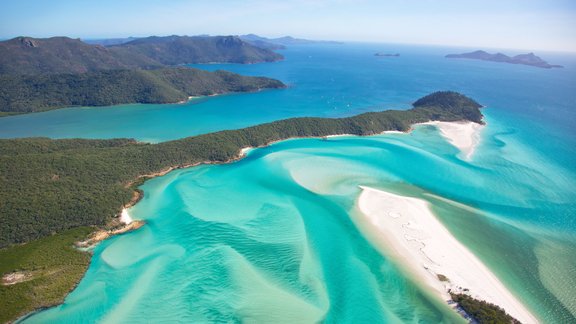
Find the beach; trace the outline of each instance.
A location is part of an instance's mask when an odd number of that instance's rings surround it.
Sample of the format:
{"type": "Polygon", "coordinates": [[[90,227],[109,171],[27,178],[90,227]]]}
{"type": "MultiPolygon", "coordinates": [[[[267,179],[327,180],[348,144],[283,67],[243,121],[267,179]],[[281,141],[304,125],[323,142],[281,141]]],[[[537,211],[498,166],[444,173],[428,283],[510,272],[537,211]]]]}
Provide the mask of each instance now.
{"type": "Polygon", "coordinates": [[[120,222],[125,223],[123,224],[128,224],[132,223],[133,220],[129,214],[127,208],[123,208],[120,217],[120,222]]]}
{"type": "Polygon", "coordinates": [[[485,125],[467,121],[451,122],[431,121],[426,123],[416,124],[419,125],[431,125],[436,126],[439,130],[441,135],[451,144],[460,150],[462,155],[466,160],[470,160],[474,153],[480,141],[480,134],[485,125]]]}
{"type": "Polygon", "coordinates": [[[448,231],[430,210],[427,202],[416,198],[406,197],[367,187],[361,186],[362,192],[357,201],[358,213],[353,213],[354,220],[360,228],[384,254],[393,257],[402,269],[410,273],[438,296],[446,301],[450,300],[449,290],[455,293],[466,293],[477,299],[484,300],[502,307],[512,316],[524,323],[538,323],[537,319],[502,283],[483,263],[448,231]],[[440,280],[444,275],[449,281],[440,280]]]}

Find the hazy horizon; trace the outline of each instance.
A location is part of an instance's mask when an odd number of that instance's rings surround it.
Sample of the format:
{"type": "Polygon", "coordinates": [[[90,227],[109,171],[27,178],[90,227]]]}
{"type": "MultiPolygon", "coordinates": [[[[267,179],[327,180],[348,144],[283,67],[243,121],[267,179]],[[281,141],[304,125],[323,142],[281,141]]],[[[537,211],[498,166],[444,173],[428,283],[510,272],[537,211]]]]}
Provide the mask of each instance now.
{"type": "Polygon", "coordinates": [[[394,0],[390,1],[362,0],[318,0],[310,1],[298,0],[278,1],[250,0],[239,3],[229,0],[216,1],[209,3],[190,3],[184,0],[150,0],[138,1],[130,0],[119,3],[109,0],[103,0],[98,3],[85,3],[69,0],[56,0],[49,3],[38,0],[24,0],[16,3],[4,3],[0,12],[0,38],[7,39],[19,36],[43,37],[64,36],[85,39],[96,39],[174,35],[241,35],[250,33],[273,38],[287,35],[305,39],[403,44],[439,45],[476,48],[512,49],[533,51],[576,52],[576,3],[568,0],[512,0],[504,2],[493,0],[471,3],[454,0],[394,0]]]}

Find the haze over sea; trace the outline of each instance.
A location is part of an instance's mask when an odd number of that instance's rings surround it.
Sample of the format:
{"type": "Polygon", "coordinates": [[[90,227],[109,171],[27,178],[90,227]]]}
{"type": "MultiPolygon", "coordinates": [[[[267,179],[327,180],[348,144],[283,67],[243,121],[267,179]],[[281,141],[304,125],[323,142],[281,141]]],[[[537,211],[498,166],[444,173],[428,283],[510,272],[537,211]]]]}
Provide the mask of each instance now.
{"type": "Polygon", "coordinates": [[[248,65],[212,65],[196,66],[208,70],[224,69],[248,75],[261,75],[280,79],[289,85],[288,89],[196,99],[185,104],[163,105],[132,105],[96,108],[71,108],[33,114],[0,118],[0,137],[46,136],[56,138],[99,138],[132,137],[142,141],[158,142],[225,129],[233,129],[279,119],[300,116],[339,117],[393,108],[406,109],[418,98],[436,90],[453,90],[468,95],[484,105],[487,125],[482,134],[482,141],[471,160],[461,160],[458,150],[445,141],[434,126],[419,126],[410,134],[290,140],[250,152],[245,159],[231,164],[203,166],[175,171],[144,183],[145,198],[129,211],[133,218],[148,222],[141,230],[111,238],[97,246],[87,274],[63,305],[34,314],[24,322],[141,321],[232,322],[240,321],[297,322],[453,322],[459,318],[409,276],[401,272],[394,260],[378,252],[355,226],[356,201],[362,185],[426,200],[453,235],[469,248],[545,323],[576,322],[576,141],[576,55],[537,52],[548,61],[566,68],[549,70],[526,66],[479,61],[444,59],[444,54],[464,52],[468,49],[380,44],[315,45],[293,46],[281,53],[287,57],[284,62],[248,65]],[[400,57],[375,57],[375,52],[401,53],[400,57]]]}

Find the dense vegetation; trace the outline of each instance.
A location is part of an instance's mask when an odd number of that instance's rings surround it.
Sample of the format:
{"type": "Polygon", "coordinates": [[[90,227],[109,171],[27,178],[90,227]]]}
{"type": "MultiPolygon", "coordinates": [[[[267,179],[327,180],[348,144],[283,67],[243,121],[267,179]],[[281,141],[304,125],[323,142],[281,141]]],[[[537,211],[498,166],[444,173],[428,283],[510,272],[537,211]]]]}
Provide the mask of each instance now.
{"type": "Polygon", "coordinates": [[[248,77],[224,71],[210,72],[196,69],[180,67],[181,68],[164,68],[152,70],[112,70],[70,74],[12,75],[0,75],[0,112],[32,112],[71,106],[98,106],[131,103],[173,103],[185,100],[190,96],[200,96],[233,92],[255,91],[265,88],[279,88],[284,86],[280,81],[261,77],[248,77]]]}
{"type": "Polygon", "coordinates": [[[423,98],[427,105],[405,111],[390,111],[367,113],[352,117],[336,119],[316,118],[293,118],[238,130],[224,131],[156,144],[144,144],[125,139],[109,140],[82,140],[78,139],[54,140],[43,138],[0,140],[0,247],[29,241],[71,228],[84,225],[102,225],[120,211],[121,206],[131,199],[132,190],[125,185],[143,174],[154,173],[172,166],[180,166],[207,161],[222,162],[235,158],[243,147],[257,147],[285,138],[345,134],[370,135],[389,130],[407,131],[411,124],[431,120],[451,121],[469,119],[470,111],[479,109],[477,103],[455,92],[442,92],[423,98]]]}
{"type": "Polygon", "coordinates": [[[80,227],[65,232],[22,245],[15,246],[9,249],[0,250],[0,274],[13,273],[17,271],[27,277],[24,281],[16,284],[8,285],[0,285],[0,323],[4,323],[15,319],[35,309],[61,303],[64,297],[83,276],[89,264],[91,255],[73,248],[74,242],[81,240],[87,236],[94,229],[87,227],[80,227]]]}
{"type": "Polygon", "coordinates": [[[178,64],[215,62],[226,63],[250,63],[276,61],[282,59],[282,56],[269,50],[251,45],[234,36],[197,37],[175,36],[166,37],[151,37],[138,39],[122,44],[109,47],[87,44],[79,40],[65,37],[56,37],[45,39],[38,39],[27,37],[19,37],[9,40],[0,42],[0,74],[31,74],[54,73],[82,73],[92,71],[141,68],[146,69],[178,64]]]}
{"type": "Polygon", "coordinates": [[[475,299],[469,295],[463,294],[451,294],[453,300],[458,303],[459,306],[477,322],[480,324],[520,324],[520,322],[505,312],[505,310],[496,305],[480,300],[475,299]]]}
{"type": "Polygon", "coordinates": [[[479,103],[461,94],[450,91],[440,91],[431,94],[420,99],[413,103],[413,106],[417,108],[434,107],[443,108],[441,110],[458,114],[462,114],[465,119],[479,123],[483,123],[482,118],[483,117],[479,109],[482,107],[479,103]]]}

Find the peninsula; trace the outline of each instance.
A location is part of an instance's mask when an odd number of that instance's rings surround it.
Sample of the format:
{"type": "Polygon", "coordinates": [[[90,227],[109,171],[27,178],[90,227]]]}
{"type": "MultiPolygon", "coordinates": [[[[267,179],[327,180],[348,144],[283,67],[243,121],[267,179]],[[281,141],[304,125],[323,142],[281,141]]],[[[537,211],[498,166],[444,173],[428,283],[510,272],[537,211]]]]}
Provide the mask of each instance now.
{"type": "Polygon", "coordinates": [[[224,163],[241,158],[241,149],[247,147],[261,147],[273,142],[291,138],[314,137],[342,134],[365,135],[379,134],[385,131],[409,131],[413,124],[431,121],[466,121],[482,123],[481,105],[460,93],[445,91],[434,93],[416,101],[412,109],[404,111],[392,110],[366,113],[352,117],[335,119],[323,118],[293,118],[238,130],[223,131],[157,144],[139,143],[130,139],[96,140],[35,138],[0,140],[0,198],[3,202],[0,206],[0,271],[2,276],[18,273],[28,279],[16,284],[0,286],[0,321],[10,321],[35,309],[58,304],[80,279],[89,262],[84,252],[71,249],[72,243],[85,240],[88,233],[97,229],[106,229],[112,224],[116,224],[123,208],[138,200],[137,186],[150,177],[162,175],[174,169],[206,163],[224,163]],[[41,251],[42,258],[30,257],[39,245],[48,247],[41,251]]]}
{"type": "Polygon", "coordinates": [[[525,65],[548,69],[553,68],[561,68],[564,66],[558,65],[552,65],[542,59],[534,54],[535,53],[522,54],[511,57],[501,53],[491,54],[481,50],[460,54],[449,54],[444,57],[449,58],[457,58],[472,59],[496,62],[525,65]]]}
{"type": "Polygon", "coordinates": [[[265,89],[273,89],[286,88],[281,81],[264,77],[251,77],[221,70],[212,72],[186,67],[167,67],[148,70],[139,69],[127,70],[106,70],[82,73],[49,74],[29,75],[0,75],[0,113],[27,113],[50,110],[64,107],[81,106],[89,107],[136,103],[179,103],[187,101],[191,97],[206,96],[238,92],[253,92],[265,89]]]}

